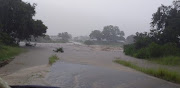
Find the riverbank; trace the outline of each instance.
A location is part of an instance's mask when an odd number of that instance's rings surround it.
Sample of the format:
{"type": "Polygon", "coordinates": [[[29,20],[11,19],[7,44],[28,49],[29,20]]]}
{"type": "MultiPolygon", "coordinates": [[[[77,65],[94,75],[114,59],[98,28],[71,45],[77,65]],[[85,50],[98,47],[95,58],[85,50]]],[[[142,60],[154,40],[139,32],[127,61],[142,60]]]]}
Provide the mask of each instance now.
{"type": "Polygon", "coordinates": [[[9,46],[1,45],[0,48],[0,67],[1,67],[7,64],[14,59],[14,56],[16,56],[25,51],[25,49],[18,47],[9,46]]]}

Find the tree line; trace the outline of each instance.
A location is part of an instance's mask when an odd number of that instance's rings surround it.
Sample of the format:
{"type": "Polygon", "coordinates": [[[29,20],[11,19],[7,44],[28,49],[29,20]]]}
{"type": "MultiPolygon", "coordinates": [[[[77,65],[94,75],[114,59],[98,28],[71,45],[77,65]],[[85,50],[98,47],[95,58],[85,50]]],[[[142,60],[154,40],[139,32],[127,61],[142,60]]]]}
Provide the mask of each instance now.
{"type": "Polygon", "coordinates": [[[167,6],[163,5],[162,5],[158,8],[157,12],[154,13],[152,19],[150,32],[138,33],[138,31],[134,37],[134,44],[126,45],[124,46],[124,50],[125,54],[133,56],[140,58],[147,58],[156,57],[160,57],[168,55],[179,55],[180,51],[180,0],[175,0],[177,1],[173,1],[172,5],[167,6]]]}
{"type": "Polygon", "coordinates": [[[36,12],[35,10],[36,4],[32,4],[25,2],[21,0],[0,0],[0,42],[5,44],[7,45],[18,44],[21,40],[25,40],[30,41],[31,37],[34,36],[34,37],[43,36],[45,35],[47,28],[41,20],[37,20],[32,18],[35,16],[36,12]]]}
{"type": "Polygon", "coordinates": [[[124,38],[125,34],[124,31],[120,31],[120,30],[118,26],[108,25],[109,26],[105,26],[103,29],[103,31],[98,30],[94,30],[89,34],[91,35],[89,35],[91,39],[94,39],[98,41],[103,41],[114,42],[123,41],[126,39],[124,38]]]}

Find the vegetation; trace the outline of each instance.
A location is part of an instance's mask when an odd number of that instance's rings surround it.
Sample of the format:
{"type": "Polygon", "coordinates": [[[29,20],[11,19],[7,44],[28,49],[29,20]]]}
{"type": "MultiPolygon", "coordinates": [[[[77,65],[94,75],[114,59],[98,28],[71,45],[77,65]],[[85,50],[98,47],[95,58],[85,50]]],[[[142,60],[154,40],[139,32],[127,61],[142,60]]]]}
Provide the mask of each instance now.
{"type": "Polygon", "coordinates": [[[177,83],[180,83],[180,74],[176,72],[170,71],[166,69],[161,68],[157,69],[153,69],[140,67],[128,61],[123,61],[125,60],[116,59],[118,60],[113,61],[120,64],[134,69],[138,71],[140,71],[147,74],[160,78],[165,80],[177,83]]]}
{"type": "Polygon", "coordinates": [[[7,45],[18,44],[21,40],[25,40],[30,41],[31,36],[37,37],[39,36],[43,36],[46,32],[47,27],[45,26],[41,20],[37,20],[33,19],[33,15],[34,17],[36,12],[35,10],[36,4],[30,5],[32,4],[24,2],[21,0],[0,0],[0,34],[3,34],[3,36],[0,36],[0,38],[1,42],[7,45]],[[5,40],[6,39],[8,40],[5,40]]]}
{"type": "Polygon", "coordinates": [[[64,43],[69,42],[70,39],[72,39],[72,35],[67,32],[61,32],[63,33],[59,33],[58,36],[58,37],[62,39],[57,40],[64,43]]]}
{"type": "Polygon", "coordinates": [[[143,48],[137,49],[135,44],[131,44],[127,45],[124,46],[124,51],[126,55],[128,55],[143,59],[143,58],[147,59],[152,58],[156,58],[168,56],[179,56],[180,49],[179,49],[177,45],[173,43],[169,43],[162,45],[157,44],[153,42],[154,43],[152,43],[147,46],[143,48]]]}
{"type": "Polygon", "coordinates": [[[49,57],[49,64],[51,65],[60,59],[58,57],[57,55],[51,55],[53,56],[49,57]]]}
{"type": "Polygon", "coordinates": [[[159,64],[166,65],[175,66],[179,66],[180,64],[180,57],[178,56],[165,56],[167,57],[153,58],[149,60],[151,61],[159,64]]]}
{"type": "Polygon", "coordinates": [[[127,35],[126,42],[127,44],[131,44],[134,43],[134,39],[135,35],[129,35],[128,37],[127,35]]]}
{"type": "Polygon", "coordinates": [[[179,1],[174,1],[172,5],[170,6],[165,6],[163,5],[158,8],[157,12],[153,14],[151,25],[152,28],[148,34],[148,32],[140,33],[137,32],[135,37],[134,35],[134,42],[133,44],[129,44],[124,46],[124,53],[127,55],[133,56],[138,58],[152,60],[150,59],[155,58],[151,61],[159,62],[158,63],[166,65],[175,65],[180,64],[178,58],[179,60],[180,54],[180,31],[180,8],[179,1]],[[163,62],[160,62],[161,61],[163,62]],[[176,61],[178,62],[175,62],[176,61]]]}
{"type": "Polygon", "coordinates": [[[23,53],[23,49],[22,48],[9,46],[0,45],[0,61],[3,61],[8,60],[17,55],[21,53],[22,51],[23,53]]]}
{"type": "Polygon", "coordinates": [[[90,44],[88,45],[93,44],[101,44],[99,45],[104,44],[118,43],[124,41],[125,41],[124,35],[126,34],[122,31],[121,32],[118,26],[108,25],[110,26],[105,26],[103,29],[103,31],[97,30],[92,31],[90,35],[89,35],[91,39],[92,40],[89,40],[85,41],[85,44],[90,44]]]}
{"type": "Polygon", "coordinates": [[[63,47],[59,47],[61,48],[56,48],[56,50],[52,50],[57,53],[59,53],[57,52],[64,53],[64,51],[63,47]]]}

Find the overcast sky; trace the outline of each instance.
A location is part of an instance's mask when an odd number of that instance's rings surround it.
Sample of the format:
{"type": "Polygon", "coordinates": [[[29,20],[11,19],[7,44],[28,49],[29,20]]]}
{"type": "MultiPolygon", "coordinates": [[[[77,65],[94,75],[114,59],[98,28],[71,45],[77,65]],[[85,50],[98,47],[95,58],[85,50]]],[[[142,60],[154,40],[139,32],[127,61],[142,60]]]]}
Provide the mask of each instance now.
{"type": "Polygon", "coordinates": [[[173,2],[170,0],[22,0],[24,1],[33,3],[37,3],[36,11],[37,13],[35,17],[35,19],[41,19],[44,23],[44,24],[48,26],[47,34],[52,35],[56,35],[60,32],[68,32],[74,36],[87,35],[89,35],[92,30],[102,30],[104,26],[109,25],[114,25],[119,26],[120,30],[122,30],[125,32],[126,36],[131,34],[135,34],[136,32],[140,32],[149,31],[152,14],[157,11],[157,9],[161,4],[168,5],[169,5],[173,2]]]}

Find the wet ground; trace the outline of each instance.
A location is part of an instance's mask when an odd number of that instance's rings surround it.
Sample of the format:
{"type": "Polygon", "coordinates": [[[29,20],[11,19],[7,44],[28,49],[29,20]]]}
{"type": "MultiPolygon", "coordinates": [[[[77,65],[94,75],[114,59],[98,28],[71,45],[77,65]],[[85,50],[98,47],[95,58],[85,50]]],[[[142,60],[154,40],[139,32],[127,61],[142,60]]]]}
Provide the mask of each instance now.
{"type": "MultiPolygon", "coordinates": [[[[26,74],[31,74],[32,72],[37,74],[38,75],[32,76],[32,77],[36,78],[35,80],[35,84],[43,85],[47,85],[58,86],[64,88],[180,88],[180,86],[176,84],[172,83],[153,77],[123,66],[112,62],[116,57],[120,57],[124,59],[129,59],[129,57],[126,57],[123,53],[121,49],[116,50],[102,49],[97,46],[96,47],[96,48],[83,45],[75,44],[38,44],[38,46],[34,48],[30,48],[28,52],[18,56],[8,65],[0,69],[0,74],[9,74],[3,78],[10,82],[10,78],[16,78],[17,74],[21,74],[25,72],[29,72],[26,74]],[[48,71],[45,66],[42,67],[41,65],[47,65],[48,61],[48,57],[49,57],[54,54],[56,54],[61,60],[56,63],[51,67],[50,72],[46,75],[48,71]],[[61,54],[62,53],[54,53],[52,50],[58,47],[63,47],[65,52],[61,54]],[[37,81],[42,81],[43,80],[38,80],[39,76],[45,79],[43,79],[44,83],[37,81]],[[45,68],[42,72],[40,68],[45,68]],[[41,73],[43,74],[38,74],[36,73],[41,73]],[[37,67],[32,67],[35,66],[37,67]],[[35,69],[37,70],[32,70],[35,69]]],[[[30,80],[26,83],[22,83],[25,84],[34,84],[34,80],[30,80]]],[[[18,75],[19,78],[23,78],[21,77],[18,75]]],[[[29,75],[28,79],[31,78],[29,75]]],[[[10,83],[13,84],[12,80],[10,83]]],[[[18,84],[22,84],[21,82],[18,84]]]]}

